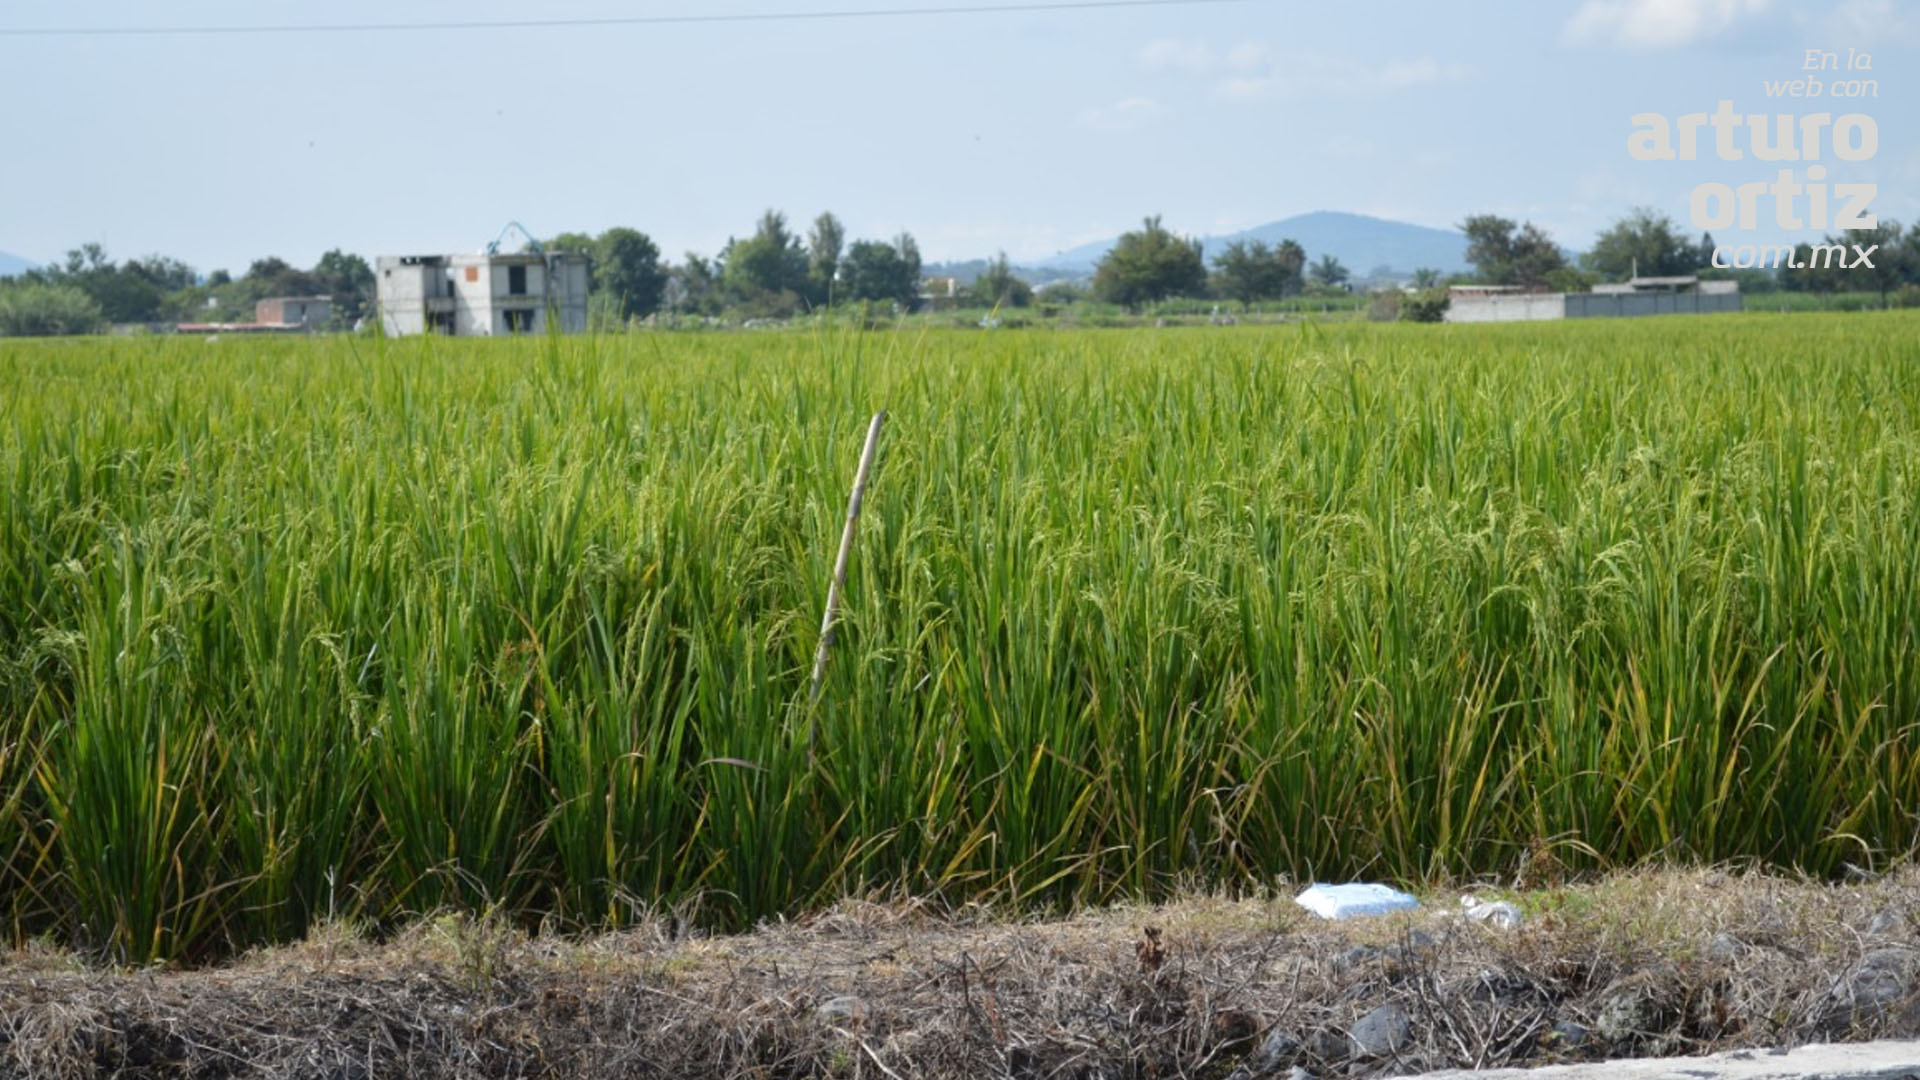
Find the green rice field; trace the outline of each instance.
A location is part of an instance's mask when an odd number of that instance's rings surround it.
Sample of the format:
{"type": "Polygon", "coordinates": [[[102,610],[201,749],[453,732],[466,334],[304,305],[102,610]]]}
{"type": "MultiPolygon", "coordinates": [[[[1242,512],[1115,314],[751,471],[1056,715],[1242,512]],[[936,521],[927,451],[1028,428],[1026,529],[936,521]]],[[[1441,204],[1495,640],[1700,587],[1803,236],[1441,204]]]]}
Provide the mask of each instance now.
{"type": "Polygon", "coordinates": [[[874,891],[1037,909],[1349,875],[1417,883],[1674,862],[1757,862],[1832,876],[1911,858],[1920,826],[1920,312],[1692,317],[1479,327],[1347,324],[1145,330],[797,331],[493,340],[344,338],[0,340],[0,928],[132,961],[212,959],[338,918],[375,926],[437,910],[489,911],[566,928],[609,927],[659,909],[725,928],[874,891]],[[822,695],[810,705],[808,679],[852,475],[870,414],[889,410],[822,695]]]}

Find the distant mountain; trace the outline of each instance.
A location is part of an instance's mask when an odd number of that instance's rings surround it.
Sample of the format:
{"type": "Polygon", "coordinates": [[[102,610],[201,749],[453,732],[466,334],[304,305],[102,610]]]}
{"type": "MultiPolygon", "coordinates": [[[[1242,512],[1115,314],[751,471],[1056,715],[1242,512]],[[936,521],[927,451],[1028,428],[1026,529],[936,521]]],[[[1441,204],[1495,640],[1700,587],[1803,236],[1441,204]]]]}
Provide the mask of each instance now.
{"type": "MultiPolygon", "coordinates": [[[[928,263],[923,268],[923,275],[930,277],[952,276],[962,286],[971,285],[989,267],[990,259],[976,258],[975,259],[928,263]]],[[[1010,268],[1016,276],[1037,288],[1055,282],[1076,280],[1087,276],[1088,271],[1075,269],[1013,264],[1010,268]]]]}
{"type": "Polygon", "coordinates": [[[14,275],[36,268],[39,264],[27,259],[5,252],[0,250],[0,277],[6,277],[14,275]]]}
{"type": "MultiPolygon", "coordinates": [[[[1447,273],[1471,269],[1465,257],[1466,239],[1460,232],[1341,212],[1317,210],[1228,235],[1202,238],[1203,250],[1209,261],[1231,242],[1259,240],[1271,244],[1291,238],[1303,247],[1311,261],[1331,253],[1356,276],[1365,275],[1377,267],[1386,266],[1403,275],[1426,266],[1447,273]]],[[[1038,263],[1043,268],[1089,272],[1114,244],[1114,239],[1076,247],[1038,263]]]]}

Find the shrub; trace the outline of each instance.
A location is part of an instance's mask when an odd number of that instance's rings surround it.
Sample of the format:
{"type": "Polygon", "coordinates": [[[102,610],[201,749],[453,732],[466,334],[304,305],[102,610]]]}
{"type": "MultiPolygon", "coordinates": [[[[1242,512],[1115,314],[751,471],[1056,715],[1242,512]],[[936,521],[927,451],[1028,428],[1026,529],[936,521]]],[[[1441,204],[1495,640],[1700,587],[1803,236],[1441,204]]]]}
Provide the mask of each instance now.
{"type": "Polygon", "coordinates": [[[0,291],[0,336],[55,336],[95,333],[105,328],[106,320],[98,303],[79,289],[67,286],[22,285],[0,291]]]}
{"type": "Polygon", "coordinates": [[[1405,295],[1399,306],[1399,317],[1401,321],[1424,322],[1441,322],[1451,302],[1447,290],[1435,288],[1405,295]]]}

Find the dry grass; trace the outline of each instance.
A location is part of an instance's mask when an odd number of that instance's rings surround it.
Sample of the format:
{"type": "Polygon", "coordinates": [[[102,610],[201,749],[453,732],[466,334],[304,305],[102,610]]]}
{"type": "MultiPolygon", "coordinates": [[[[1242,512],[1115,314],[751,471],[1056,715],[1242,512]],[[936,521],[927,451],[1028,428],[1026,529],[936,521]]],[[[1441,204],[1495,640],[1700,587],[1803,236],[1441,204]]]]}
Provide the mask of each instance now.
{"type": "Polygon", "coordinates": [[[125,1077],[1254,1077],[1304,1066],[1316,1075],[1369,1074],[1631,1054],[1692,1052],[1920,1032],[1911,979],[1920,873],[1841,887],[1709,870],[1618,876],[1594,885],[1513,895],[1530,916],[1518,931],[1495,931],[1461,919],[1455,894],[1438,894],[1412,916],[1335,924],[1316,921],[1279,895],[1258,901],[1195,897],[1165,906],[1103,909],[1058,922],[1007,922],[978,909],[936,914],[916,904],[845,903],[817,917],[732,937],[681,936],[665,918],[633,931],[584,939],[524,935],[493,923],[443,917],[376,944],[335,928],[214,970],[100,971],[54,950],[23,950],[0,960],[0,1077],[125,1077]],[[1362,1015],[1394,1002],[1411,1018],[1411,1039],[1397,1054],[1355,1059],[1346,1032],[1362,1015]],[[1604,1037],[1626,1015],[1641,1031],[1604,1037]],[[1591,1033],[1570,1046],[1566,1024],[1591,1033]]]}

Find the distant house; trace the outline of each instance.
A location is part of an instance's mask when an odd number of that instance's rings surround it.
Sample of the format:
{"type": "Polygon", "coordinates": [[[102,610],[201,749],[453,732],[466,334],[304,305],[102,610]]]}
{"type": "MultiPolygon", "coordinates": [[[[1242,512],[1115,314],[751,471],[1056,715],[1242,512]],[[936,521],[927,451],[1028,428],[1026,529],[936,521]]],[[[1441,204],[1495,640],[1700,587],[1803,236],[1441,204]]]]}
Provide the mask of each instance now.
{"type": "Polygon", "coordinates": [[[1699,293],[1709,295],[1723,295],[1739,293],[1737,281],[1702,280],[1696,275],[1666,276],[1641,276],[1635,275],[1626,282],[1596,284],[1591,291],[1596,294],[1623,295],[1673,294],[1699,293]]]}
{"type": "Polygon", "coordinates": [[[917,306],[933,310],[944,310],[955,306],[962,296],[963,290],[956,276],[932,276],[922,279],[917,294],[917,306]]]}
{"type": "Polygon", "coordinates": [[[1701,281],[1696,275],[1660,277],[1633,277],[1628,282],[1596,285],[1589,293],[1528,292],[1513,286],[1458,285],[1450,288],[1446,322],[1520,321],[1742,311],[1743,301],[1736,281],[1701,281]]]}
{"type": "Polygon", "coordinates": [[[587,328],[589,260],[584,254],[530,252],[511,254],[380,256],[375,263],[379,315],[387,335],[404,335],[426,333],[461,336],[492,336],[545,332],[550,317],[558,318],[558,330],[579,333],[587,328]]]}
{"type": "Polygon", "coordinates": [[[332,304],[330,296],[310,296],[306,297],[279,297],[259,300],[256,304],[254,321],[250,322],[228,323],[180,323],[174,329],[181,333],[294,333],[309,332],[324,328],[332,318],[332,304]]]}
{"type": "Polygon", "coordinates": [[[293,325],[308,329],[322,327],[330,321],[332,314],[332,304],[330,296],[312,296],[308,297],[282,297],[263,299],[256,303],[255,323],[293,325]]]}

